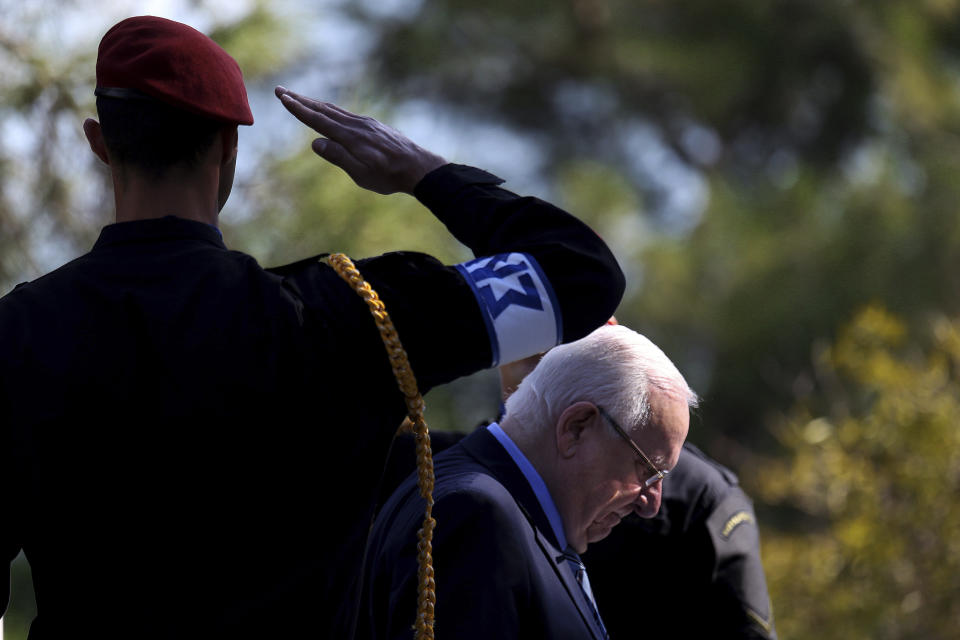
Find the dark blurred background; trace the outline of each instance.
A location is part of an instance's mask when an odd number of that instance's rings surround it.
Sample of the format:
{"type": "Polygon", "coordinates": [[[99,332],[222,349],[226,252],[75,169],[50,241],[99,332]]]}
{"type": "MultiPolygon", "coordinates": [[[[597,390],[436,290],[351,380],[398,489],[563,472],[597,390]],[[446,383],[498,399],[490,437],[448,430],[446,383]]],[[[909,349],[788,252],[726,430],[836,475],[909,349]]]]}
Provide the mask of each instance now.
{"type": "MultiPolygon", "coordinates": [[[[238,183],[221,219],[227,244],[271,266],[333,249],[358,257],[397,248],[422,250],[452,262],[469,257],[413,198],[365,193],[309,151],[310,134],[292,122],[271,94],[275,83],[381,118],[452,161],[478,165],[508,178],[507,188],[551,199],[589,222],[612,245],[630,281],[617,319],[662,345],[703,398],[689,439],[738,473],[760,514],[764,564],[782,638],[955,638],[960,625],[960,321],[960,2],[953,0],[687,0],[431,0],[290,2],[106,2],[93,17],[86,2],[0,2],[0,294],[86,251],[113,213],[108,174],[87,149],[79,124],[92,114],[96,43],[110,25],[128,15],[152,13],[188,23],[208,33],[238,59],[245,75],[257,125],[242,129],[238,183]]],[[[426,399],[431,428],[468,430],[497,411],[497,375],[488,372],[431,392],[426,399]]],[[[11,605],[3,622],[7,639],[23,639],[34,608],[28,568],[22,557],[15,562],[11,605]]],[[[81,621],[93,636],[108,609],[81,621]]]]}

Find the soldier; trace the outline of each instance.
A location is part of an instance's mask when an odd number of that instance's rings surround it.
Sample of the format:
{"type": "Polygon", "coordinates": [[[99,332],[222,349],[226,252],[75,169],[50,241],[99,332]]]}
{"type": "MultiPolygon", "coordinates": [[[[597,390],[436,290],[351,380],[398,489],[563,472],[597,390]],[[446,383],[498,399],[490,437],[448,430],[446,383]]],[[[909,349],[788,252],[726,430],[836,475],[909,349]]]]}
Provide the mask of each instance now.
{"type": "MultiPolygon", "coordinates": [[[[70,637],[93,631],[71,627],[78,620],[90,621],[100,638],[325,637],[338,616],[349,616],[380,469],[405,408],[375,323],[363,301],[319,255],[280,268],[264,269],[249,255],[227,249],[216,223],[230,192],[237,155],[237,126],[253,124],[240,69],[234,60],[208,37],[185,25],[156,17],[134,17],[112,26],[101,41],[97,62],[97,120],[82,124],[92,151],[111,168],[117,222],[104,227],[92,251],[0,298],[0,473],[6,516],[0,531],[0,562],[6,567],[22,548],[33,569],[38,615],[31,628],[32,638],[70,637]]],[[[394,252],[356,263],[383,300],[412,363],[421,391],[475,371],[529,355],[588,334],[611,314],[623,293],[623,275],[605,244],[578,219],[539,199],[518,196],[498,186],[503,180],[479,169],[448,163],[382,123],[277,87],[277,97],[289,112],[322,135],[312,148],[368,190],[414,194],[478,259],[449,267],[422,253],[394,252]]]]}

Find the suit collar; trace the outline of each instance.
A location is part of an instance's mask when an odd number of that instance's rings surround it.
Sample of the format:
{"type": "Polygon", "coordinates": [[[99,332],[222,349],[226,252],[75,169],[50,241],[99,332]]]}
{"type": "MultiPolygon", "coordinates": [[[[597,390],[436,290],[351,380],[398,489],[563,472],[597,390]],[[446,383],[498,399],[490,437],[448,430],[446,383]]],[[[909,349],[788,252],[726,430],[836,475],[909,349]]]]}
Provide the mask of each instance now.
{"type": "Polygon", "coordinates": [[[547,518],[535,494],[523,474],[503,447],[491,433],[481,427],[461,441],[460,446],[472,457],[483,466],[508,490],[532,525],[538,547],[551,564],[555,573],[580,614],[585,624],[597,640],[601,640],[606,636],[593,619],[593,608],[568,566],[547,518]]]}
{"type": "Polygon", "coordinates": [[[555,538],[561,548],[567,545],[562,519],[552,493],[537,469],[513,440],[497,423],[492,423],[485,428],[495,437],[518,467],[532,489],[540,506],[546,515],[555,538]]]}
{"type": "Polygon", "coordinates": [[[559,542],[554,535],[549,520],[528,481],[505,449],[487,429],[481,428],[466,437],[461,443],[464,449],[481,464],[489,469],[496,478],[505,486],[539,531],[544,532],[554,547],[559,546],[559,542]]]}

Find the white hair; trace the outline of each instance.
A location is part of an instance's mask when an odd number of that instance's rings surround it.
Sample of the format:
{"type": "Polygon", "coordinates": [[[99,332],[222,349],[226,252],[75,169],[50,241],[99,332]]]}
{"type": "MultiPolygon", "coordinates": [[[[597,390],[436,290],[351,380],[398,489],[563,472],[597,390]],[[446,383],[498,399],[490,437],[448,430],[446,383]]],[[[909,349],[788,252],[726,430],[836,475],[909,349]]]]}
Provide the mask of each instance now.
{"type": "Polygon", "coordinates": [[[555,424],[564,410],[576,402],[587,401],[603,407],[627,430],[641,429],[647,425],[650,412],[650,390],[654,389],[686,401],[689,407],[696,407],[698,399],[676,367],[658,346],[642,335],[622,325],[604,325],[580,340],[552,348],[506,401],[506,416],[518,433],[530,436],[555,424]]]}

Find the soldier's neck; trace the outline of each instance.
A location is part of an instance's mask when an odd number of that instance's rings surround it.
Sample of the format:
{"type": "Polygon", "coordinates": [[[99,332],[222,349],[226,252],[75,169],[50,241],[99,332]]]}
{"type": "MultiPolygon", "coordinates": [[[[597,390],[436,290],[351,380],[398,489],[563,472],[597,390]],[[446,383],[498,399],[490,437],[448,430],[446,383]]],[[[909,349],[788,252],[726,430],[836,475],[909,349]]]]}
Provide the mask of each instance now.
{"type": "Polygon", "coordinates": [[[217,226],[219,213],[217,177],[201,167],[189,170],[174,168],[157,177],[127,170],[114,174],[116,221],[121,222],[174,216],[198,221],[217,226]]]}

